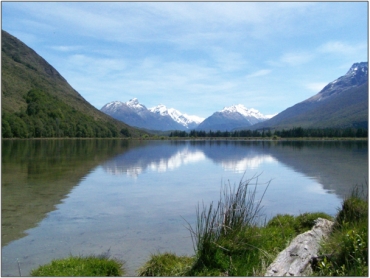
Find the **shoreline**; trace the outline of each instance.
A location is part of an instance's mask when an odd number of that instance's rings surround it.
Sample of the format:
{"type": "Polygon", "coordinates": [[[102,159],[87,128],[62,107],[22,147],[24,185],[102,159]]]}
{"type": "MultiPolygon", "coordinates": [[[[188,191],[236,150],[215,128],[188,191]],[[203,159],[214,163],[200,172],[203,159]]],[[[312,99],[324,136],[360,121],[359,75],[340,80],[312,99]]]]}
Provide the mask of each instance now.
{"type": "Polygon", "coordinates": [[[249,137],[199,137],[195,138],[181,137],[163,137],[154,137],[153,138],[149,137],[143,138],[138,137],[130,138],[88,138],[70,137],[56,138],[58,137],[40,138],[0,138],[7,141],[17,140],[28,141],[37,140],[121,140],[144,141],[199,141],[271,141],[275,142],[284,141],[368,141],[368,138],[348,137],[301,137],[297,138],[293,137],[283,138],[271,138],[249,137]]]}

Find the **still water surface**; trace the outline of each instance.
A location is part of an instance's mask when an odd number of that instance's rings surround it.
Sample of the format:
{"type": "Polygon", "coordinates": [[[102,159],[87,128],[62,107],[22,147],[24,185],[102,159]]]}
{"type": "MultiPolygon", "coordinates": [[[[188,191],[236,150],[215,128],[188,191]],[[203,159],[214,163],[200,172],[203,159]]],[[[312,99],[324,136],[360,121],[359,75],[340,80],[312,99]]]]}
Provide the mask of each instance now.
{"type": "Polygon", "coordinates": [[[299,214],[305,212],[323,211],[334,216],[344,197],[350,193],[352,187],[357,184],[365,184],[368,176],[368,141],[330,142],[326,141],[298,142],[244,141],[136,141],[114,140],[35,140],[31,141],[2,141],[2,276],[24,276],[39,265],[70,255],[85,255],[105,253],[125,261],[129,276],[135,275],[137,269],[153,254],[160,252],[173,252],[179,255],[193,255],[193,247],[186,221],[194,226],[196,218],[196,207],[203,202],[207,205],[219,199],[222,184],[238,184],[243,176],[247,179],[259,174],[257,192],[261,194],[270,180],[270,184],[263,200],[263,219],[268,219],[279,213],[299,214]]]}

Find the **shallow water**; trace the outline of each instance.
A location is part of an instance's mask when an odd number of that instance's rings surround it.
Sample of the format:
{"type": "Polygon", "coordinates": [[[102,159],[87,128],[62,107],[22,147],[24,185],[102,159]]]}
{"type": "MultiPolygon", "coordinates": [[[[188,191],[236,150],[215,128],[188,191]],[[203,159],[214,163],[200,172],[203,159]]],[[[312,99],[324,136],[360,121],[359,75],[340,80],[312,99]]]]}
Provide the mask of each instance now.
{"type": "Polygon", "coordinates": [[[334,142],[321,141],[303,142],[240,141],[141,141],[107,140],[36,140],[32,141],[2,141],[2,276],[28,275],[30,270],[53,259],[74,255],[101,254],[107,252],[112,256],[125,261],[130,277],[154,253],[167,251],[182,255],[193,255],[193,247],[186,221],[194,226],[196,218],[196,208],[198,204],[208,204],[219,199],[221,184],[238,184],[242,178],[247,179],[258,175],[257,198],[259,198],[269,182],[269,186],[262,202],[264,207],[262,219],[268,219],[279,213],[299,214],[305,212],[323,211],[334,216],[344,196],[349,194],[355,184],[365,184],[368,176],[368,141],[334,142]]]}

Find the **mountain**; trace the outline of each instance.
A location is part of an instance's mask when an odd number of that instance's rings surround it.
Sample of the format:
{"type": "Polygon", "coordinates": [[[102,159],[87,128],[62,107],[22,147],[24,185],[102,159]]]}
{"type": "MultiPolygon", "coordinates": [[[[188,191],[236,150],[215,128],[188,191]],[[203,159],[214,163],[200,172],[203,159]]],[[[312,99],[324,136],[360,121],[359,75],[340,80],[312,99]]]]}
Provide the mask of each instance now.
{"type": "Polygon", "coordinates": [[[267,127],[279,129],[296,127],[313,128],[338,128],[357,127],[368,128],[368,62],[354,63],[346,74],[331,82],[327,85],[317,94],[287,109],[265,122],[254,125],[253,129],[263,128],[267,127]]]}
{"type": "Polygon", "coordinates": [[[242,127],[249,127],[257,123],[265,121],[269,118],[265,116],[255,109],[246,109],[243,105],[239,104],[228,107],[226,107],[220,111],[216,112],[212,115],[204,120],[196,129],[199,130],[210,131],[208,130],[217,131],[217,130],[224,131],[230,131],[237,128],[242,127]]]}
{"type": "Polygon", "coordinates": [[[186,130],[195,128],[202,120],[202,118],[195,116],[190,116],[172,108],[167,109],[165,105],[159,105],[155,107],[147,109],[144,105],[140,104],[137,98],[134,98],[127,102],[115,101],[108,103],[101,108],[101,111],[111,116],[116,119],[124,122],[130,125],[151,130],[186,130]]]}
{"type": "Polygon", "coordinates": [[[148,110],[154,113],[158,114],[162,116],[169,116],[176,122],[180,124],[186,128],[187,129],[193,129],[197,127],[197,126],[205,119],[200,117],[192,115],[183,114],[179,111],[173,108],[171,108],[167,109],[167,107],[163,105],[159,105],[148,110]]]}
{"type": "Polygon", "coordinates": [[[122,131],[126,136],[130,134],[134,136],[138,135],[139,131],[106,115],[91,105],[75,90],[71,87],[58,71],[27,45],[2,29],[1,85],[2,129],[2,137],[21,137],[25,138],[36,137],[112,137],[123,136],[122,131]]]}

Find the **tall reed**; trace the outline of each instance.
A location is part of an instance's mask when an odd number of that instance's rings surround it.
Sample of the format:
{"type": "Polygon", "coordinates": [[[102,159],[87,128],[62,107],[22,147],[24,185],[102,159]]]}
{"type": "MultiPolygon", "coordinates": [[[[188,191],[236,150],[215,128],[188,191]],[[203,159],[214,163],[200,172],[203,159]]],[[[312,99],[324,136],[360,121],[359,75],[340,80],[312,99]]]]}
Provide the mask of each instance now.
{"type": "Polygon", "coordinates": [[[224,185],[221,190],[220,199],[215,205],[212,201],[208,208],[203,202],[201,207],[198,205],[196,213],[197,215],[197,222],[194,228],[188,224],[191,235],[194,249],[196,254],[195,267],[202,265],[213,265],[214,259],[215,249],[222,249],[227,252],[227,248],[223,247],[220,243],[224,239],[237,235],[245,227],[257,225],[260,214],[262,208],[261,203],[263,198],[270,183],[268,182],[262,193],[261,199],[257,200],[258,179],[260,175],[257,175],[245,181],[243,177],[237,186],[231,186],[230,183],[224,185]]]}

